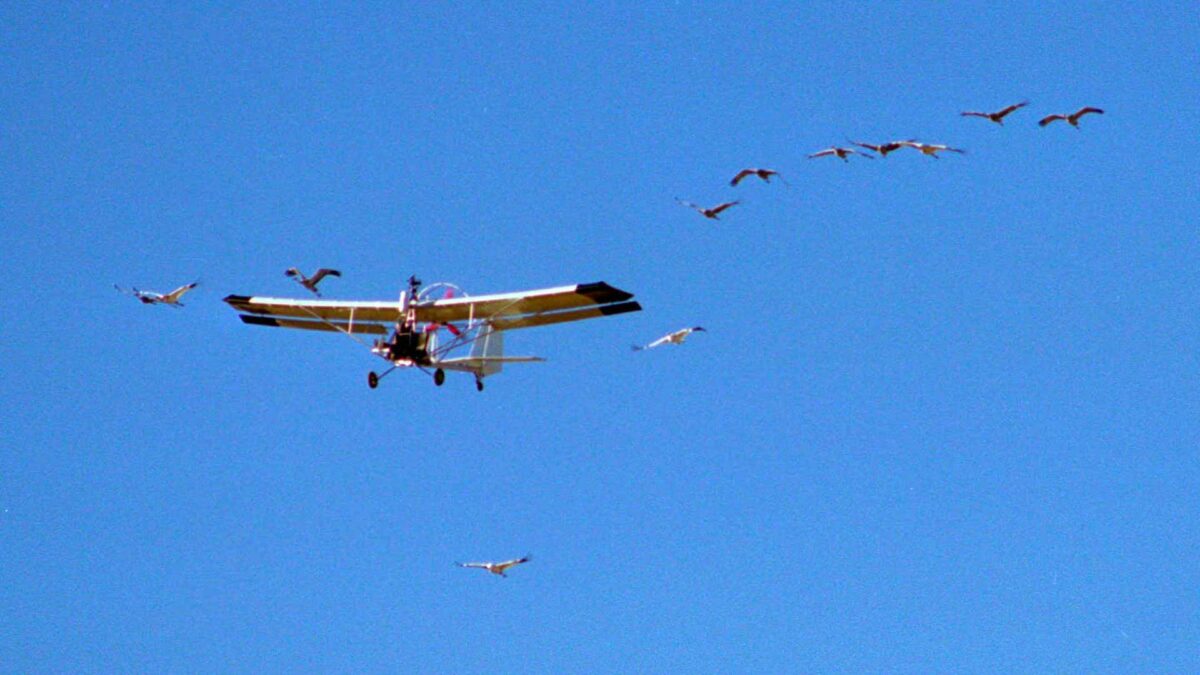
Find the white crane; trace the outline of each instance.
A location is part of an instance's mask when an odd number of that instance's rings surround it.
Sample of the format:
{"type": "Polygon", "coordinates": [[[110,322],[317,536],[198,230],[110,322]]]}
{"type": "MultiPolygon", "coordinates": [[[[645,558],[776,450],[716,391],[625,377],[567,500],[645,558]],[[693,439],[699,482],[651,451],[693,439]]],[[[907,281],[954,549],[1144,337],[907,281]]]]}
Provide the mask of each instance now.
{"type": "Polygon", "coordinates": [[[635,345],[631,346],[634,351],[640,351],[657,347],[666,344],[682,344],[686,340],[688,336],[695,332],[706,332],[705,328],[698,326],[678,330],[668,334],[644,346],[635,345]]]}
{"type": "Polygon", "coordinates": [[[466,563],[458,562],[454,563],[461,568],[474,568],[483,569],[494,574],[507,578],[506,571],[514,566],[531,561],[531,556],[527,555],[521,558],[509,560],[501,562],[472,562],[466,563]]]}
{"type": "Polygon", "coordinates": [[[847,158],[852,154],[867,158],[868,159],[873,159],[873,157],[865,153],[853,149],[834,146],[819,151],[808,156],[809,159],[818,158],[828,156],[835,156],[846,162],[850,160],[847,158]]]}
{"type": "Polygon", "coordinates": [[[905,141],[900,144],[905,147],[910,147],[920,151],[924,154],[932,157],[938,159],[937,152],[947,151],[962,154],[966,154],[965,150],[940,144],[930,144],[914,141],[905,141]]]}
{"type": "Polygon", "coordinates": [[[183,307],[180,299],[184,294],[197,286],[199,282],[192,282],[176,289],[166,294],[162,294],[151,291],[143,291],[133,287],[128,290],[124,289],[119,286],[114,284],[114,288],[120,292],[126,294],[131,295],[140,301],[145,304],[163,304],[175,307],[183,307]]]}

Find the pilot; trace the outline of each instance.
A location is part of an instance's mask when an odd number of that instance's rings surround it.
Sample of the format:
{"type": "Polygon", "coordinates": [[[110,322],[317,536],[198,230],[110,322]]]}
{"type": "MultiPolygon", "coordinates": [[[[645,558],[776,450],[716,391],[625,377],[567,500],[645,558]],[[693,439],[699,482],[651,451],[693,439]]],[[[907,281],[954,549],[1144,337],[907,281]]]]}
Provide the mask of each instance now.
{"type": "Polygon", "coordinates": [[[398,327],[394,332],[388,345],[389,349],[388,355],[391,360],[396,360],[402,358],[405,350],[403,344],[404,332],[403,334],[398,327]]]}
{"type": "Polygon", "coordinates": [[[412,331],[408,330],[404,330],[398,327],[394,332],[388,345],[388,356],[390,360],[406,359],[415,360],[421,347],[420,336],[412,331]]]}

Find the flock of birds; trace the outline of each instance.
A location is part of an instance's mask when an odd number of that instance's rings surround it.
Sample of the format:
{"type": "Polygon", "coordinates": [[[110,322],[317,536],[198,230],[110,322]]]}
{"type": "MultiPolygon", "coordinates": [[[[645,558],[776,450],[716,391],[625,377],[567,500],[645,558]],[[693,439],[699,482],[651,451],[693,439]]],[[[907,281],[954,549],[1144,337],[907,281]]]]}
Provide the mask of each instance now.
{"type": "MultiPolygon", "coordinates": [[[[967,150],[943,144],[927,143],[912,138],[875,144],[847,139],[850,144],[869,151],[874,154],[848,147],[832,146],[808,155],[808,159],[835,157],[848,163],[851,155],[872,159],[877,155],[884,159],[889,153],[905,148],[911,148],[935,159],[939,159],[938,153],[947,151],[965,155],[967,150]]],[[[1060,119],[1078,130],[1080,118],[1088,114],[1105,114],[1103,109],[1086,105],[1071,113],[1051,114],[1040,119],[1037,124],[1042,128],[1060,119]]],[[[1029,105],[1029,101],[1022,101],[993,112],[977,111],[962,111],[960,116],[983,118],[1002,126],[1006,117],[1016,111],[1029,105]]],[[[718,220],[721,213],[740,204],[740,200],[727,201],[711,207],[707,207],[677,198],[680,205],[693,209],[708,219],[718,220]]],[[[753,176],[769,183],[773,177],[781,177],[778,171],[764,168],[744,168],[736,173],[729,183],[735,188],[746,178],[753,176]]]]}
{"type": "MultiPolygon", "coordinates": [[[[165,294],[149,291],[140,290],[135,287],[125,289],[118,285],[113,285],[117,291],[134,297],[144,304],[152,305],[160,304],[178,308],[184,306],[181,299],[184,294],[198,286],[200,282],[196,281],[185,285],[165,294]]],[[[318,285],[326,276],[335,276],[340,277],[341,273],[337,270],[325,268],[318,269],[312,276],[306,276],[294,267],[286,270],[285,275],[296,280],[299,284],[321,298],[321,294],[318,289],[318,285]]]]}
{"type": "MultiPolygon", "coordinates": [[[[938,160],[939,152],[967,153],[963,149],[941,144],[925,143],[912,138],[876,144],[849,139],[849,143],[863,150],[848,147],[832,146],[808,155],[809,160],[833,156],[848,163],[851,155],[873,160],[875,154],[884,159],[889,153],[908,147],[938,160]]],[[[144,304],[161,304],[173,307],[182,307],[181,297],[198,286],[198,282],[192,282],[165,293],[139,290],[135,287],[127,290],[114,285],[119,292],[131,295],[144,304]]],[[[329,268],[319,268],[310,277],[294,267],[287,270],[284,274],[320,298],[319,284],[329,276],[341,277],[341,271],[329,268]]],[[[507,579],[507,570],[530,561],[531,557],[527,555],[520,558],[501,561],[455,563],[458,567],[480,569],[507,579]]],[[[681,345],[694,332],[706,332],[702,326],[684,327],[644,345],[632,345],[633,351],[642,351],[665,345],[681,345]]],[[[1061,120],[1078,129],[1080,119],[1087,114],[1104,114],[1101,108],[1086,106],[1071,113],[1047,115],[1037,122],[1042,127],[1061,120]]],[[[961,116],[983,118],[1002,126],[1006,117],[1016,111],[1029,105],[1029,101],[1023,101],[994,112],[962,111],[961,116]]],[[[755,177],[768,183],[775,177],[782,179],[778,171],[764,168],[744,168],[736,173],[729,183],[735,188],[745,179],[755,177]]],[[[680,204],[695,210],[706,218],[717,220],[722,212],[740,204],[738,199],[707,207],[676,198],[680,204]]]]}

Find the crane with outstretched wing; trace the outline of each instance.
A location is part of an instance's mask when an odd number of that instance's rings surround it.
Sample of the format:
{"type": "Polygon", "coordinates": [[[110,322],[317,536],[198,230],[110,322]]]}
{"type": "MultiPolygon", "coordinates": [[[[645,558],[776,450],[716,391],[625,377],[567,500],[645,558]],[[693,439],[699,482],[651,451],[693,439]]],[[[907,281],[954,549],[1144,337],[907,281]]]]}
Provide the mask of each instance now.
{"type": "Polygon", "coordinates": [[[165,294],[150,291],[140,290],[134,286],[128,290],[114,284],[117,291],[134,297],[144,304],[160,304],[178,308],[184,306],[180,300],[184,294],[198,286],[199,282],[193,282],[179,287],[165,294]]]}
{"type": "Polygon", "coordinates": [[[483,569],[491,573],[503,577],[507,577],[506,571],[511,568],[517,565],[529,562],[532,556],[527,555],[520,558],[508,560],[500,562],[471,562],[465,563],[459,562],[455,563],[458,567],[483,569]]]}

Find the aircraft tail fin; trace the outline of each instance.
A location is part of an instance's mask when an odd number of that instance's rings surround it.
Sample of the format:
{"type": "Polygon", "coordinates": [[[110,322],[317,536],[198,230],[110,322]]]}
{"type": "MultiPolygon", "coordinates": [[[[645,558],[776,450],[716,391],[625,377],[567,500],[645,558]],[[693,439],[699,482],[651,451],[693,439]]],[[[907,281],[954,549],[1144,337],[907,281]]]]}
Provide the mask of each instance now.
{"type": "Polygon", "coordinates": [[[496,329],[489,323],[485,323],[480,329],[473,343],[470,355],[466,356],[440,359],[436,363],[437,367],[452,370],[473,373],[478,379],[499,373],[504,363],[527,363],[544,361],[542,357],[526,356],[505,356],[503,352],[503,331],[496,329]]]}
{"type": "Polygon", "coordinates": [[[500,372],[502,368],[503,346],[503,331],[495,330],[490,323],[485,323],[480,329],[472,348],[470,356],[481,360],[481,376],[489,376],[500,372]]]}

